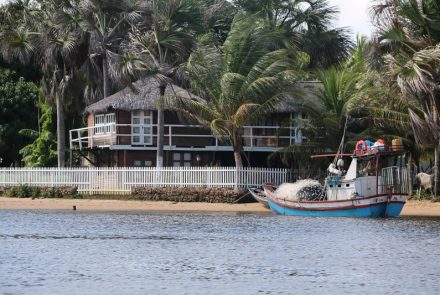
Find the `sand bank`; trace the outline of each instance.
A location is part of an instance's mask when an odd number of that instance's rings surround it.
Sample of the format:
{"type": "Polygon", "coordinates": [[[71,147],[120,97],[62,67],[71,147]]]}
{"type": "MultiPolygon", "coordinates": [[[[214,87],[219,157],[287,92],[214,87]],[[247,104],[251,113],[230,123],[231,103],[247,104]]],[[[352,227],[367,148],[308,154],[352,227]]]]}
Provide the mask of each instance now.
{"type": "MultiPolygon", "coordinates": [[[[8,198],[0,197],[0,209],[45,210],[72,210],[74,205],[78,211],[136,211],[181,212],[233,212],[264,213],[271,214],[270,210],[263,208],[259,203],[239,204],[211,203],[198,203],[194,202],[188,203],[182,202],[144,201],[116,200],[61,199],[30,199],[8,198]]],[[[428,201],[416,201],[410,200],[406,204],[402,213],[403,216],[421,216],[440,217],[440,203],[435,203],[428,201]]]]}
{"type": "Polygon", "coordinates": [[[161,211],[184,212],[241,212],[270,213],[270,211],[264,208],[258,203],[238,204],[216,203],[184,202],[150,201],[114,200],[65,199],[33,199],[8,198],[0,197],[0,209],[29,209],[58,210],[72,210],[75,205],[78,211],[161,211]]]}

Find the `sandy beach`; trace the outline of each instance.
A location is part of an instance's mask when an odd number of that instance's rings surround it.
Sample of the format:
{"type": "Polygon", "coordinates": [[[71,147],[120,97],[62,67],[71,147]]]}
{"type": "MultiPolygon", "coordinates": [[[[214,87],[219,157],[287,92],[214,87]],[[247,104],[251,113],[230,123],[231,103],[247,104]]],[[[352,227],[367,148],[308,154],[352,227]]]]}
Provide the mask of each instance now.
{"type": "Polygon", "coordinates": [[[10,198],[0,197],[0,209],[26,209],[59,210],[72,210],[75,205],[77,211],[150,211],[193,212],[238,212],[261,213],[270,213],[270,211],[264,208],[258,203],[238,204],[216,203],[186,202],[152,201],[115,200],[71,199],[48,199],[10,198]]]}
{"type": "MultiPolygon", "coordinates": [[[[259,203],[237,204],[215,203],[177,202],[155,201],[108,200],[70,199],[33,199],[10,198],[0,197],[0,209],[19,210],[72,210],[75,205],[77,211],[133,211],[184,212],[237,212],[267,214],[271,214],[270,210],[263,208],[259,203]]],[[[415,216],[440,217],[440,203],[435,203],[428,201],[421,201],[409,200],[405,206],[401,215],[406,216],[415,216]]]]}

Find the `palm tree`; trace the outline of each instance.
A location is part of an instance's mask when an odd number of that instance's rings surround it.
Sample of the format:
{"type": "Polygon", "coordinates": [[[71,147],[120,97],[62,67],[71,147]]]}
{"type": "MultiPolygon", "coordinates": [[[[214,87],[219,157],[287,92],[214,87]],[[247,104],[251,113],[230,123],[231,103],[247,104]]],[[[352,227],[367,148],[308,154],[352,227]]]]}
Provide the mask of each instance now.
{"type": "Polygon", "coordinates": [[[409,108],[409,115],[415,138],[418,143],[424,146],[434,148],[434,176],[435,181],[434,194],[436,197],[440,191],[440,104],[440,44],[435,47],[422,50],[420,50],[413,54],[412,58],[403,65],[390,55],[387,57],[389,68],[389,74],[396,77],[398,85],[403,93],[415,98],[418,103],[419,108],[409,108]]]}
{"type": "Polygon", "coordinates": [[[149,21],[147,16],[149,12],[148,1],[110,0],[86,0],[80,2],[78,6],[79,19],[79,23],[84,30],[90,34],[90,44],[87,63],[89,76],[92,86],[87,89],[90,101],[97,100],[112,94],[110,68],[115,57],[121,53],[121,49],[124,42],[128,42],[128,36],[131,26],[141,25],[145,21],[149,21]],[[96,81],[97,77],[101,77],[100,81],[96,81]]]}
{"type": "Polygon", "coordinates": [[[32,43],[32,39],[37,33],[28,26],[34,22],[34,16],[30,2],[26,1],[17,0],[19,1],[14,1],[3,7],[1,12],[0,37],[0,49],[2,58],[7,62],[18,62],[24,64],[30,64],[36,46],[32,43]]]}
{"type": "Polygon", "coordinates": [[[244,20],[241,16],[237,16],[221,51],[211,47],[199,47],[191,56],[187,66],[192,92],[196,94],[198,98],[169,97],[164,100],[166,104],[185,113],[202,124],[211,128],[212,132],[219,137],[230,141],[233,147],[234,158],[237,167],[243,167],[241,155],[242,145],[243,126],[250,124],[255,121],[274,106],[279,98],[286,95],[286,84],[292,85],[296,76],[298,67],[296,56],[286,49],[270,50],[270,40],[274,40],[275,33],[265,27],[265,22],[257,22],[253,19],[244,20]]]}
{"type": "Polygon", "coordinates": [[[3,31],[3,34],[8,37],[3,39],[2,48],[3,57],[12,61],[28,62],[32,60],[39,63],[43,76],[41,85],[46,96],[56,104],[57,116],[57,144],[58,166],[63,167],[65,163],[65,139],[64,110],[66,102],[81,95],[80,87],[77,87],[80,80],[79,69],[85,60],[87,44],[87,38],[72,18],[76,4],[72,1],[63,1],[43,2],[39,5],[20,1],[13,3],[7,8],[14,12],[9,21],[18,27],[3,31]],[[15,19],[20,14],[18,21],[15,19]]]}
{"type": "Polygon", "coordinates": [[[316,88],[310,95],[306,96],[300,97],[301,107],[302,111],[308,114],[307,119],[297,119],[296,123],[301,129],[302,133],[307,139],[307,141],[297,144],[292,145],[272,155],[273,159],[279,158],[283,163],[296,169],[301,173],[302,177],[307,177],[314,176],[326,163],[311,159],[310,155],[318,153],[337,152],[344,152],[347,142],[355,136],[350,131],[355,122],[354,115],[359,111],[357,107],[361,105],[357,98],[364,87],[360,82],[361,74],[366,65],[364,59],[364,53],[365,40],[362,38],[358,38],[357,46],[353,48],[349,57],[338,67],[331,67],[325,70],[321,70],[316,73],[319,83],[316,88]],[[303,167],[309,167],[313,171],[308,171],[303,167]]]}
{"type": "MultiPolygon", "coordinates": [[[[119,55],[111,69],[111,75],[121,78],[122,76],[127,75],[133,79],[148,76],[152,76],[158,81],[160,98],[164,96],[166,88],[178,75],[177,71],[181,64],[186,61],[191,51],[195,44],[195,40],[192,33],[192,29],[187,20],[197,23],[200,15],[199,9],[193,5],[193,1],[189,0],[168,0],[164,1],[152,0],[152,8],[151,23],[146,27],[132,27],[132,31],[130,34],[130,42],[125,50],[123,54],[119,55]]],[[[162,104],[158,102],[157,109],[158,114],[157,121],[158,130],[157,133],[157,154],[156,167],[163,167],[164,123],[164,112],[162,104]]]]}
{"type": "Polygon", "coordinates": [[[300,127],[304,130],[305,135],[310,141],[304,144],[309,147],[326,148],[335,151],[339,148],[340,142],[346,128],[346,121],[352,109],[353,100],[358,90],[357,84],[360,79],[359,74],[347,68],[337,69],[333,67],[326,70],[317,72],[318,80],[323,84],[316,97],[306,97],[303,103],[303,107],[310,117],[308,120],[299,122],[300,127]]]}
{"type": "Polygon", "coordinates": [[[249,13],[258,15],[266,20],[273,29],[282,28],[286,31],[286,37],[296,43],[297,47],[308,54],[310,58],[309,68],[315,69],[320,67],[325,68],[343,62],[348,55],[351,49],[352,43],[346,29],[342,28],[332,28],[332,22],[337,17],[338,11],[335,7],[330,6],[327,0],[299,0],[295,1],[275,0],[235,0],[236,5],[240,7],[249,13]]]}
{"type": "MultiPolygon", "coordinates": [[[[221,46],[227,38],[233,19],[237,12],[237,8],[227,0],[194,0],[196,5],[199,7],[202,14],[202,22],[198,25],[196,33],[197,43],[201,45],[221,46]]],[[[194,22],[190,25],[193,26],[194,22]]]]}
{"type": "Polygon", "coordinates": [[[438,195],[440,191],[440,138],[439,134],[440,128],[440,73],[439,69],[440,63],[440,29],[438,25],[440,21],[440,7],[437,1],[431,0],[388,0],[375,7],[376,17],[376,25],[378,29],[379,39],[387,48],[390,53],[384,57],[387,64],[388,74],[399,87],[403,96],[418,102],[419,109],[409,108],[409,112],[411,123],[417,143],[434,148],[435,161],[434,166],[434,196],[438,195]]]}

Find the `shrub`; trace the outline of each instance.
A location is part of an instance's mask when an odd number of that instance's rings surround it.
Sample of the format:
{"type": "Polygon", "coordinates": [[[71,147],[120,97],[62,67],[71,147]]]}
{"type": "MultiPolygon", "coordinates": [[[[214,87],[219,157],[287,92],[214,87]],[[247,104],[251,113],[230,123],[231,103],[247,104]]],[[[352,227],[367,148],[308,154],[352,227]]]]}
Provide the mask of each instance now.
{"type": "Polygon", "coordinates": [[[0,196],[2,193],[9,197],[22,198],[36,197],[51,198],[61,198],[65,197],[78,198],[77,187],[31,187],[27,185],[20,185],[20,186],[5,188],[0,188],[0,196]]]}
{"type": "Polygon", "coordinates": [[[0,187],[0,196],[6,196],[8,189],[5,187],[0,187]]]}
{"type": "Polygon", "coordinates": [[[45,198],[57,198],[62,197],[60,193],[59,192],[58,188],[52,187],[48,187],[50,188],[42,188],[41,191],[41,196],[45,198]]]}
{"type": "Polygon", "coordinates": [[[413,193],[413,198],[419,200],[431,200],[432,196],[431,192],[432,191],[423,189],[418,193],[417,191],[414,195],[413,193]]]}
{"type": "Polygon", "coordinates": [[[31,187],[27,185],[21,185],[19,186],[13,187],[7,190],[6,193],[7,196],[10,197],[22,198],[37,197],[39,196],[39,191],[37,187],[31,187]]]}
{"type": "Polygon", "coordinates": [[[247,192],[243,191],[236,191],[232,189],[220,188],[210,188],[178,187],[134,187],[131,195],[136,199],[141,200],[166,201],[183,202],[197,202],[220,203],[231,203],[235,202],[243,196],[247,192]]]}

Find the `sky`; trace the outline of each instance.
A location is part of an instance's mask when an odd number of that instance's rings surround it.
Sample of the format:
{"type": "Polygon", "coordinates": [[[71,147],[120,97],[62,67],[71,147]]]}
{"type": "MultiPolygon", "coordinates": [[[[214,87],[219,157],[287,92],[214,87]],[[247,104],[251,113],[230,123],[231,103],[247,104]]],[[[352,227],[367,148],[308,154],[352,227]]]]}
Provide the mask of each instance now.
{"type": "MultiPolygon", "coordinates": [[[[328,0],[331,5],[338,7],[340,11],[340,15],[339,19],[336,23],[336,27],[347,27],[351,28],[353,35],[359,34],[368,36],[371,35],[372,26],[369,20],[369,7],[373,0],[328,0]]],[[[0,0],[0,4],[5,3],[9,0],[0,0]]]]}
{"type": "Polygon", "coordinates": [[[336,24],[337,27],[349,27],[351,30],[354,36],[358,34],[363,35],[370,36],[372,31],[373,27],[370,21],[369,9],[372,4],[373,0],[329,0],[329,3],[334,6],[338,7],[340,12],[339,19],[336,24]]]}

